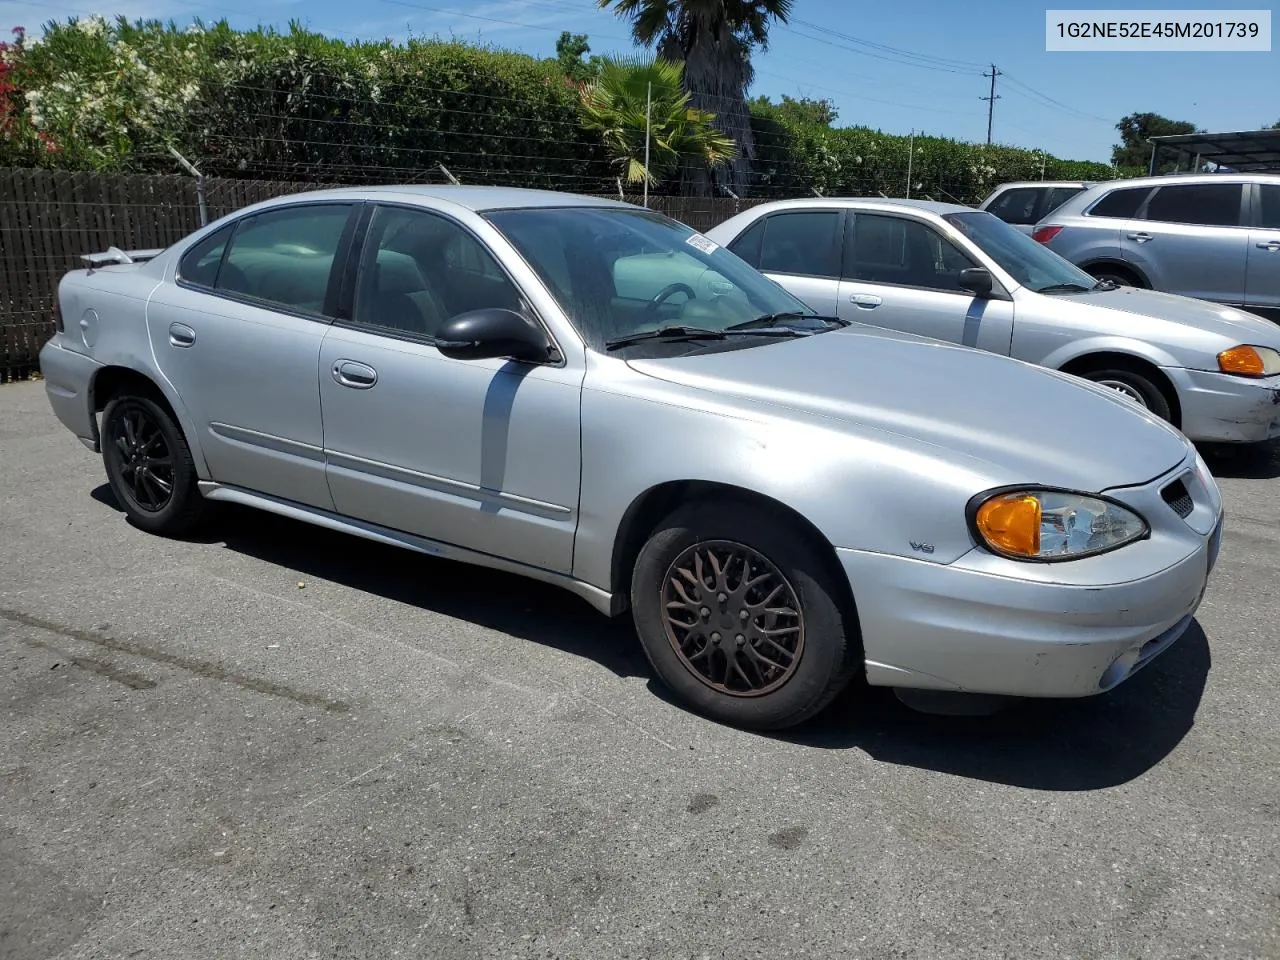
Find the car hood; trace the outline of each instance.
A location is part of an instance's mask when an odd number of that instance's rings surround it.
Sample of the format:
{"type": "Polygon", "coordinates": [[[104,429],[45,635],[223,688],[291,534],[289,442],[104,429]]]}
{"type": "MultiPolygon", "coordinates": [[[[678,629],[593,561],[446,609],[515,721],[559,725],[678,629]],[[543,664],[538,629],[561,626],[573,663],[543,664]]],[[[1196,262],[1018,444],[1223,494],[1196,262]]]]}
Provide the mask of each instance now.
{"type": "Polygon", "coordinates": [[[1280,328],[1266,319],[1239,309],[1198,299],[1131,287],[1122,287],[1114,290],[1095,291],[1077,296],[1053,296],[1054,303],[1068,303],[1079,306],[1106,309],[1183,324],[1203,332],[1218,335],[1236,344],[1244,343],[1280,349],[1280,328]]]}
{"type": "Polygon", "coordinates": [[[1073,377],[1000,356],[892,331],[857,325],[836,333],[822,334],[749,348],[671,358],[632,360],[629,366],[643,374],[691,388],[740,399],[747,410],[766,404],[925,442],[995,465],[1010,482],[1040,483],[1090,492],[1145,482],[1172,468],[1189,454],[1190,443],[1168,424],[1117,394],[1073,377]]]}

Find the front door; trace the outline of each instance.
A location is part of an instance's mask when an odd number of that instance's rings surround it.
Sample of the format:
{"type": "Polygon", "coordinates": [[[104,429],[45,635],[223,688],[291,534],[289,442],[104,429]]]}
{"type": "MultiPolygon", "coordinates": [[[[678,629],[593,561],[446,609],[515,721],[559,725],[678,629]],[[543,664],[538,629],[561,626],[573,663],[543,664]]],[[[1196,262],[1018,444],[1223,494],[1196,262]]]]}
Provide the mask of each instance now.
{"type": "Polygon", "coordinates": [[[957,286],[961,270],[981,266],[929,223],[910,217],[859,212],[853,215],[845,248],[844,277],[839,286],[839,317],[1003,354],[1010,352],[1013,326],[1013,303],[1003,300],[979,298],[957,286]]]}
{"type": "Polygon", "coordinates": [[[337,511],[347,516],[549,570],[570,572],[579,492],[581,363],[535,365],[502,360],[461,361],[443,357],[434,345],[440,325],[450,317],[485,306],[530,311],[516,287],[485,247],[459,223],[421,209],[387,205],[374,208],[359,261],[350,321],[331,326],[320,351],[320,389],[328,479],[337,511]]]}
{"type": "Polygon", "coordinates": [[[1246,306],[1273,310],[1280,309],[1280,185],[1256,184],[1258,202],[1255,207],[1257,212],[1250,235],[1245,292],[1246,306]]]}
{"type": "Polygon", "coordinates": [[[788,291],[821,315],[836,315],[840,262],[842,250],[844,212],[839,209],[806,208],[767,215],[756,222],[728,246],[731,251],[784,287],[788,291]]]}
{"type": "Polygon", "coordinates": [[[316,383],[318,357],[335,301],[334,263],[340,261],[354,207],[352,203],[289,204],[238,220],[196,243],[181,257],[175,282],[160,285],[147,306],[149,335],[158,364],[190,411],[211,477],[216,481],[327,509],[333,508],[323,463],[321,411],[316,383]]]}

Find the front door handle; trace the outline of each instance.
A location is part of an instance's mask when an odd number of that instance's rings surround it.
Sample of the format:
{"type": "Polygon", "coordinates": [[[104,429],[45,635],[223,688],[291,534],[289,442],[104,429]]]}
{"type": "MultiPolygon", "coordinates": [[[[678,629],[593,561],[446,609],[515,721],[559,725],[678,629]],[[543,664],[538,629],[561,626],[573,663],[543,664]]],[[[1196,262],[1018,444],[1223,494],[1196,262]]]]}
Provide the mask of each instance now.
{"type": "Polygon", "coordinates": [[[882,303],[882,299],[880,296],[868,294],[855,294],[850,297],[850,302],[863,309],[873,309],[882,303]]]}
{"type": "Polygon", "coordinates": [[[182,323],[174,322],[169,326],[169,341],[172,346],[177,347],[189,347],[194,344],[196,337],[196,332],[190,327],[182,323]]]}
{"type": "Polygon", "coordinates": [[[334,362],[332,369],[332,375],[335,381],[341,385],[355,389],[369,389],[377,383],[377,373],[375,369],[365,364],[350,360],[341,359],[334,362]]]}
{"type": "Polygon", "coordinates": [[[1139,243],[1144,243],[1150,240],[1154,239],[1153,235],[1144,232],[1128,233],[1126,237],[1139,243]]]}
{"type": "Polygon", "coordinates": [[[1270,251],[1271,252],[1280,252],[1280,240],[1273,240],[1269,241],[1263,241],[1256,244],[1257,248],[1270,251]]]}

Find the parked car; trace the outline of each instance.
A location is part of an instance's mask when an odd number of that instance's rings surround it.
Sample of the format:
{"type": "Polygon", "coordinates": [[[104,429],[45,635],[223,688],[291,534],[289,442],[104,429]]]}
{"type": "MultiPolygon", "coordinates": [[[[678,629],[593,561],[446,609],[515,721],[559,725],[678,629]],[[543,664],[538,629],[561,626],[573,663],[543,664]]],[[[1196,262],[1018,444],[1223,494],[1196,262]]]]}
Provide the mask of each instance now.
{"type": "Polygon", "coordinates": [[[1254,310],[1280,310],[1280,176],[1263,174],[1213,174],[1151,177],[1102,183],[1072,198],[1039,222],[1032,236],[1094,277],[1120,284],[1168,292],[1254,310]]]}
{"type": "Polygon", "coordinates": [[[709,231],[709,236],[770,276],[816,311],[1008,355],[1106,385],[1179,427],[1192,440],[1249,443],[1280,436],[1280,328],[1256,316],[1196,300],[1100,282],[989,213],[961,206],[910,200],[817,199],[774,202],[751,208],[709,231]]]}
{"type": "Polygon", "coordinates": [[[1024,233],[1031,234],[1035,224],[1067,200],[1094,185],[1089,181],[1029,181],[1000,184],[977,208],[989,212],[1024,233]]]}
{"type": "Polygon", "coordinates": [[[60,281],[58,331],[41,353],[49,400],[62,423],[103,458],[111,490],[136,527],[171,536],[191,530],[208,502],[234,502],[447,559],[519,573],[570,589],[609,616],[631,609],[640,640],[658,676],[689,706],[743,727],[786,728],[821,710],[857,674],[878,685],[1051,697],[1083,697],[1113,688],[1178,639],[1194,615],[1220,544],[1221,496],[1204,463],[1183,435],[1113,392],[1002,357],[860,325],[847,335],[728,251],[673,220],[635,206],[572,195],[494,188],[358,188],[301,194],[248,207],[139,262],[112,250],[60,281]]]}

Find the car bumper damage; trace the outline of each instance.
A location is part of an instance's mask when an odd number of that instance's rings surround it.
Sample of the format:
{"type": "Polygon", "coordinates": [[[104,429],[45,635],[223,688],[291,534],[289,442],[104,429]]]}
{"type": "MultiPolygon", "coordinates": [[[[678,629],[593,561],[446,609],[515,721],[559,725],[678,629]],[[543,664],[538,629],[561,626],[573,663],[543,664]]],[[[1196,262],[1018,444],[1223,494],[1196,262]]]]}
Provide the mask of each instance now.
{"type": "Polygon", "coordinates": [[[1193,440],[1230,443],[1257,443],[1280,437],[1280,376],[1257,379],[1250,379],[1221,373],[1180,368],[1162,368],[1174,383],[1182,404],[1182,431],[1193,440]]]}

